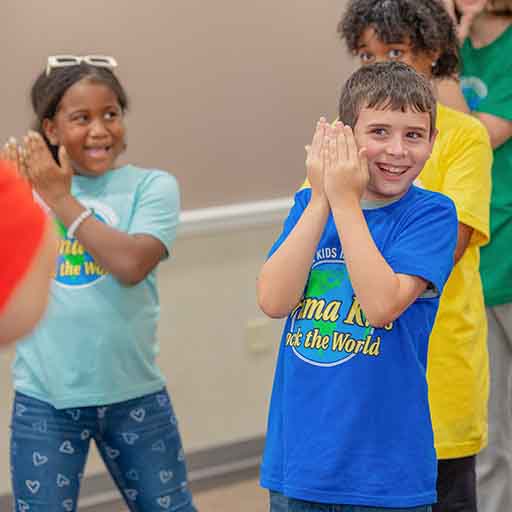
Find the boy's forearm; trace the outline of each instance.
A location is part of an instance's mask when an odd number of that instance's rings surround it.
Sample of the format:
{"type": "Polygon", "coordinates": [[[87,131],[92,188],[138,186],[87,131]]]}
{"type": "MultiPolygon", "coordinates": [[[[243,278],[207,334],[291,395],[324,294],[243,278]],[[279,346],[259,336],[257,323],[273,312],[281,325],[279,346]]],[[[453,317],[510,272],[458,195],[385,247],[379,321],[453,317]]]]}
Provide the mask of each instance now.
{"type": "Polygon", "coordinates": [[[259,275],[257,289],[259,307],[270,317],[278,318],[286,316],[295,307],[302,297],[314,256],[329,214],[329,205],[324,196],[317,198],[312,198],[296,225],[282,245],[269,259],[264,265],[259,275]]]}
{"type": "Polygon", "coordinates": [[[384,325],[394,320],[395,304],[400,286],[399,278],[383,257],[373,240],[359,203],[355,198],[353,204],[347,204],[342,208],[333,209],[333,214],[342,246],[344,258],[354,291],[370,324],[377,327],[384,325]]]}

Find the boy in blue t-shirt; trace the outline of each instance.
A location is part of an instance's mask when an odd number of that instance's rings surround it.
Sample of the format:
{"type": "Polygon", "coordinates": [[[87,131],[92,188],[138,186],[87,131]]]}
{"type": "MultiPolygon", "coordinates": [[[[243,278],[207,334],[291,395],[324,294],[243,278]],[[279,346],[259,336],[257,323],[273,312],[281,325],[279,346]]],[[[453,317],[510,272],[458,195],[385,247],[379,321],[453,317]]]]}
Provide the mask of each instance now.
{"type": "Polygon", "coordinates": [[[277,363],[260,484],[270,490],[270,512],[321,511],[334,510],[353,511],[373,511],[394,509],[427,512],[436,500],[436,459],[428,402],[426,367],[428,340],[437,310],[440,294],[452,268],[457,236],[457,219],[454,204],[445,196],[412,186],[430,155],[435,138],[436,101],[428,81],[403,63],[389,62],[367,66],[356,71],[345,84],[340,99],[339,122],[330,127],[322,117],[318,123],[311,145],[307,147],[306,167],[309,185],[298,192],[281,234],[271,250],[258,279],[258,298],[261,309],[270,317],[287,317],[277,363]]]}

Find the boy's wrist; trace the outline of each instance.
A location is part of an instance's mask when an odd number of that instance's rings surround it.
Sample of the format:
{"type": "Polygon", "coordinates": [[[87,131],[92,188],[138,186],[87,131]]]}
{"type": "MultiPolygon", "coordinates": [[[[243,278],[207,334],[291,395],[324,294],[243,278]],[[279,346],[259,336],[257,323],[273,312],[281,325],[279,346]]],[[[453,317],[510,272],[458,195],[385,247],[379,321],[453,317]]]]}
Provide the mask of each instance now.
{"type": "Polygon", "coordinates": [[[361,211],[360,199],[355,196],[346,196],[338,200],[335,205],[330,204],[332,209],[333,215],[337,218],[343,218],[351,215],[355,212],[361,211]]]}

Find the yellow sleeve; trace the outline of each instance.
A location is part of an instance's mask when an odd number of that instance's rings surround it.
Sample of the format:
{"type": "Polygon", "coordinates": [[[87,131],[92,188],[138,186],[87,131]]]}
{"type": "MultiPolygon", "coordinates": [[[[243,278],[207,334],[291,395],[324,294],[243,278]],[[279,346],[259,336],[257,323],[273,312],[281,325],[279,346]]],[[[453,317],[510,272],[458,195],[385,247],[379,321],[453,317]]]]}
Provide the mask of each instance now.
{"type": "Polygon", "coordinates": [[[474,229],[470,244],[480,246],[487,244],[490,238],[490,225],[491,171],[493,155],[487,131],[478,121],[471,119],[471,123],[465,122],[451,134],[450,141],[444,144],[445,149],[439,161],[444,180],[442,192],[453,200],[456,206],[459,221],[474,229]]]}

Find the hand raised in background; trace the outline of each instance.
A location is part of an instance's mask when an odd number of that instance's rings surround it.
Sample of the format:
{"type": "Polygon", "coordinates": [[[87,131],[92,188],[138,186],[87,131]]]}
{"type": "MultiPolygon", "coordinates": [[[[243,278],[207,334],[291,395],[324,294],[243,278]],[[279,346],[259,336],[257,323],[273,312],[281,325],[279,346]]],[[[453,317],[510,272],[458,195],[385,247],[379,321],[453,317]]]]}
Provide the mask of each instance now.
{"type": "Polygon", "coordinates": [[[60,167],[55,161],[46,144],[41,135],[32,131],[23,139],[23,152],[27,177],[34,189],[45,203],[52,209],[62,200],[70,196],[71,190],[71,182],[73,174],[73,170],[66,151],[62,145],[59,149],[59,153],[60,167]]]}
{"type": "Polygon", "coordinates": [[[18,144],[14,137],[10,137],[0,152],[0,159],[5,160],[10,162],[13,167],[22,178],[27,179],[27,175],[26,166],[23,150],[18,144]]]}
{"type": "Polygon", "coordinates": [[[337,122],[334,127],[328,127],[324,143],[325,161],[325,190],[331,209],[344,206],[347,201],[355,201],[359,202],[367,186],[369,179],[368,165],[365,148],[358,149],[352,129],[348,126],[343,126],[342,122],[337,122]]]}
{"type": "Polygon", "coordinates": [[[443,0],[444,5],[451,17],[455,25],[459,44],[462,45],[464,41],[468,36],[473,22],[477,15],[483,11],[487,3],[487,0],[471,0],[470,2],[462,0],[457,1],[455,0],[443,0]],[[460,15],[459,19],[457,16],[457,11],[460,15]]]}

